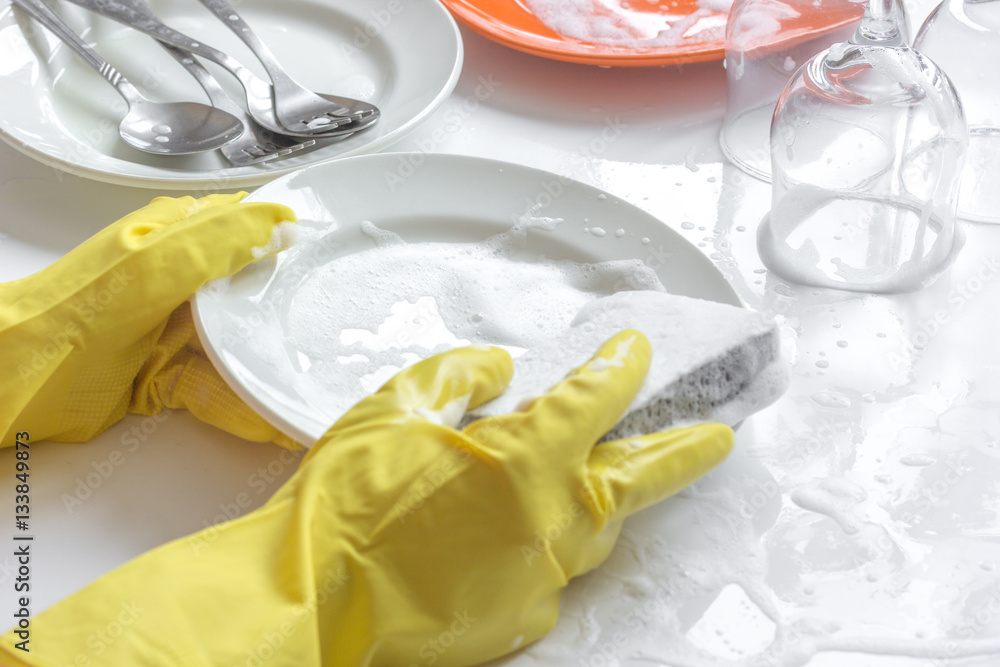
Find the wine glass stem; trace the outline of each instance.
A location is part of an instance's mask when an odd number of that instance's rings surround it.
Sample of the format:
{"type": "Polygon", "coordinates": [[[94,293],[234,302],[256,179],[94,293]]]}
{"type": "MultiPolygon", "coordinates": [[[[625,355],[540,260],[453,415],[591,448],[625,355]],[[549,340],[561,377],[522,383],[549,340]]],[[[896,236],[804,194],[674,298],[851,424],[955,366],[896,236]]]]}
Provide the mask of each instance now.
{"type": "Polygon", "coordinates": [[[860,26],[851,41],[856,44],[880,45],[885,46],[898,46],[902,44],[902,39],[898,24],[898,20],[894,5],[894,0],[869,0],[865,9],[865,13],[860,26]]]}

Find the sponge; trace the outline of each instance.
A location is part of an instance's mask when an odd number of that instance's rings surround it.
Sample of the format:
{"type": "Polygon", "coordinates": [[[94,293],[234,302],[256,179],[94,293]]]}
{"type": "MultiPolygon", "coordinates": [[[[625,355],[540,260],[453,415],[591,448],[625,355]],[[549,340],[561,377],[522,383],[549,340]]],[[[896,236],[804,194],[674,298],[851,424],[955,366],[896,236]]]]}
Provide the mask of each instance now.
{"type": "Polygon", "coordinates": [[[583,307],[563,333],[516,358],[513,380],[503,395],[469,413],[468,420],[513,412],[561,380],[568,370],[584,364],[603,341],[627,327],[642,332],[650,341],[653,353],[651,367],[643,385],[623,416],[604,439],[626,438],[691,423],[709,421],[734,425],[776,400],[786,388],[789,380],[787,368],[781,360],[779,333],[774,321],[756,312],[733,306],[652,291],[624,291],[592,301],[583,307]]]}

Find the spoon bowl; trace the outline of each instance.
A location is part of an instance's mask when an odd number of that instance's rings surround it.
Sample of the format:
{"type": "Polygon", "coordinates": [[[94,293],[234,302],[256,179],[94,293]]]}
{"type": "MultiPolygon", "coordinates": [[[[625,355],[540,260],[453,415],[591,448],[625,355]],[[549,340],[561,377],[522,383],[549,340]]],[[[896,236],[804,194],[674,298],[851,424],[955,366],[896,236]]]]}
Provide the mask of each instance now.
{"type": "Polygon", "coordinates": [[[121,94],[128,104],[129,110],[118,127],[124,142],[142,151],[164,155],[176,155],[215,150],[239,136],[243,130],[242,122],[230,113],[205,104],[190,102],[155,102],[146,98],[119,72],[88,45],[54,12],[42,0],[11,0],[14,4],[27,12],[51,31],[91,66],[121,94]]]}
{"type": "Polygon", "coordinates": [[[192,102],[155,102],[143,99],[130,104],[128,112],[119,125],[120,135],[126,143],[144,152],[168,155],[180,155],[215,150],[238,137],[243,131],[242,125],[236,117],[229,113],[208,105],[192,102]]]}

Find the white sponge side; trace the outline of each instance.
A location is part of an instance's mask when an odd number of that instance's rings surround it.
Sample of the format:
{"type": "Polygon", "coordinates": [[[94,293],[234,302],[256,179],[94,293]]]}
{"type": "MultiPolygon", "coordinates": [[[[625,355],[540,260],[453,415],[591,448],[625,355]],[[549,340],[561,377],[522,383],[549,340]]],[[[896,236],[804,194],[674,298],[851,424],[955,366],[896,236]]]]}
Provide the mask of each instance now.
{"type": "Polygon", "coordinates": [[[776,323],[758,313],[733,306],[651,291],[624,291],[599,299],[584,306],[563,334],[517,357],[512,383],[502,395],[469,414],[472,419],[516,411],[523,402],[535,398],[562,379],[569,370],[585,363],[604,341],[627,327],[641,331],[649,339],[653,352],[652,363],[645,382],[629,407],[607,438],[629,437],[692,422],[719,421],[733,426],[778,398],[788,384],[788,374],[779,356],[779,338],[776,323]]]}

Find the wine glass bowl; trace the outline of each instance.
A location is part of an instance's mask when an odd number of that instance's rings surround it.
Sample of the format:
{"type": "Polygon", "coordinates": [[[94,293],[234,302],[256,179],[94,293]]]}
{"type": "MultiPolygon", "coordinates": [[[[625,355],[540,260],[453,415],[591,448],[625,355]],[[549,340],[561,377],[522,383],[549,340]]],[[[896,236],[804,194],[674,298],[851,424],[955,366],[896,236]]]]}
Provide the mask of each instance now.
{"type": "MultiPolygon", "coordinates": [[[[726,30],[727,105],[724,124],[720,136],[720,144],[727,158],[746,173],[766,181],[771,178],[769,134],[772,116],[778,98],[795,71],[817,53],[835,43],[846,41],[856,30],[864,12],[864,3],[853,0],[736,0],[730,12],[726,30]]],[[[902,4],[896,1],[895,7],[905,32],[902,4]]]]}
{"type": "Polygon", "coordinates": [[[981,222],[1000,222],[1000,91],[1000,0],[946,0],[926,18],[913,45],[945,71],[954,84],[961,100],[969,129],[969,143],[959,196],[958,213],[960,218],[981,222]]]}
{"type": "Polygon", "coordinates": [[[780,276],[802,284],[858,291],[890,293],[918,290],[944,268],[960,246],[955,213],[962,162],[967,141],[965,120],[953,85],[932,61],[905,45],[888,0],[874,0],[852,39],[821,52],[794,74],[777,103],[771,129],[772,209],[758,231],[758,249],[766,266],[780,276]]]}

